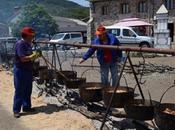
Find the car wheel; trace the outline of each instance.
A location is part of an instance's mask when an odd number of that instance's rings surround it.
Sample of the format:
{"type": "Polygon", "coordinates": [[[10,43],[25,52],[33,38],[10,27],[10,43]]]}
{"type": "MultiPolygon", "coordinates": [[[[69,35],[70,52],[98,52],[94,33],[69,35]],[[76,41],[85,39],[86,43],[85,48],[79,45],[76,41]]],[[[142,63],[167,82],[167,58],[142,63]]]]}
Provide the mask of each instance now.
{"type": "Polygon", "coordinates": [[[145,47],[150,48],[150,47],[149,43],[145,42],[144,42],[140,44],[139,47],[143,47],[141,48],[145,47]]]}

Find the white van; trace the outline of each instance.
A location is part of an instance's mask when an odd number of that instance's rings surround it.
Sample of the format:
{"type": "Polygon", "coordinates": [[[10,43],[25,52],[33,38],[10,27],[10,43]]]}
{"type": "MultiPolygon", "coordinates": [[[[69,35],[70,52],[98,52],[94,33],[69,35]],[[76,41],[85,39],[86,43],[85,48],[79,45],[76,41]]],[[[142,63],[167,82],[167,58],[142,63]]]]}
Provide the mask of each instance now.
{"type": "MultiPolygon", "coordinates": [[[[50,42],[67,43],[73,44],[76,43],[83,43],[83,37],[81,33],[82,32],[68,32],[66,33],[60,33],[56,34],[51,38],[50,42]]],[[[70,49],[70,46],[57,45],[57,47],[62,49],[63,50],[64,50],[70,49]]]]}
{"type": "Polygon", "coordinates": [[[122,45],[135,45],[141,47],[153,47],[154,45],[154,38],[152,37],[146,36],[142,36],[135,32],[131,27],[117,26],[106,26],[106,28],[108,31],[116,36],[121,44],[122,45]]]}
{"type": "Polygon", "coordinates": [[[81,33],[79,32],[70,32],[66,33],[60,33],[56,34],[51,38],[50,42],[54,42],[67,43],[82,43],[83,42],[83,38],[81,33]]]}

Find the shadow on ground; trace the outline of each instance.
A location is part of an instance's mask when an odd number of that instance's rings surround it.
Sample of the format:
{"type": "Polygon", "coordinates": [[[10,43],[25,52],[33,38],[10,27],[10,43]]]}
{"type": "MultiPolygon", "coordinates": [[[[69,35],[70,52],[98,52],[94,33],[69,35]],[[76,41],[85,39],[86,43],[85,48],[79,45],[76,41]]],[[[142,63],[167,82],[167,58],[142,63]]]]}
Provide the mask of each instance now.
{"type": "Polygon", "coordinates": [[[36,110],[35,112],[21,113],[21,116],[24,116],[36,114],[40,113],[51,114],[55,112],[60,112],[58,111],[66,110],[66,108],[64,107],[58,107],[57,105],[53,104],[49,104],[45,105],[36,107],[32,107],[36,110]]]}

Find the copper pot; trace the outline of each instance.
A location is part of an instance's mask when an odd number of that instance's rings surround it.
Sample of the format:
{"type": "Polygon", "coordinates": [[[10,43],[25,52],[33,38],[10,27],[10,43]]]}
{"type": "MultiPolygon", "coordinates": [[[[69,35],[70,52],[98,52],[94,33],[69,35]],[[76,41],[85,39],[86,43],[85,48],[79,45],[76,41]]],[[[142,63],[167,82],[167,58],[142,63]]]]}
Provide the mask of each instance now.
{"type": "Polygon", "coordinates": [[[34,63],[33,61],[33,65],[32,72],[34,77],[38,77],[39,75],[39,66],[40,62],[39,61],[35,61],[34,63]]]}
{"type": "Polygon", "coordinates": [[[108,87],[104,87],[103,92],[103,99],[105,106],[108,106],[112,95],[113,93],[115,94],[114,95],[112,105],[111,103],[111,107],[116,107],[120,108],[124,107],[125,102],[134,98],[134,89],[129,87],[122,87],[120,86],[118,87],[116,92],[114,93],[115,92],[114,91],[115,87],[111,87],[112,86],[108,87]]]}
{"type": "Polygon", "coordinates": [[[39,76],[41,80],[46,80],[48,76],[48,67],[46,66],[40,66],[39,69],[39,76]]]}
{"type": "Polygon", "coordinates": [[[61,75],[62,74],[66,76],[65,77],[69,79],[73,79],[77,77],[77,72],[75,71],[69,71],[65,70],[67,71],[61,71],[57,72],[57,82],[61,84],[64,84],[66,79],[61,75]],[[61,74],[60,74],[60,73],[61,73],[61,74]]]}
{"type": "Polygon", "coordinates": [[[131,100],[127,102],[126,103],[124,106],[125,111],[128,117],[131,118],[135,119],[136,120],[152,120],[154,117],[154,109],[156,104],[157,106],[158,102],[151,100],[144,99],[146,100],[138,99],[133,99],[135,100],[131,100]]]}
{"type": "Polygon", "coordinates": [[[80,97],[86,102],[97,102],[102,100],[102,91],[103,85],[100,83],[91,82],[83,84],[82,84],[79,88],[80,97]]]}
{"type": "Polygon", "coordinates": [[[155,111],[155,122],[156,124],[160,130],[175,130],[175,104],[171,103],[162,103],[158,105],[157,104],[155,111]]]}
{"type": "Polygon", "coordinates": [[[78,88],[83,84],[85,84],[86,80],[86,78],[72,78],[74,79],[65,80],[65,84],[67,88],[73,89],[77,89],[78,88]]]}

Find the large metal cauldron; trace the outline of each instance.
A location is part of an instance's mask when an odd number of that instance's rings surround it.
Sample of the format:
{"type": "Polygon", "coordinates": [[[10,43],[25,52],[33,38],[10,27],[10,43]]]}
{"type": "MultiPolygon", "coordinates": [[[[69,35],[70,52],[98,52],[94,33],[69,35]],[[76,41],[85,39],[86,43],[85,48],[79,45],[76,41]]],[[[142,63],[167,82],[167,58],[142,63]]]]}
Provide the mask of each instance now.
{"type": "Polygon", "coordinates": [[[124,106],[124,108],[128,118],[132,118],[138,120],[152,120],[154,117],[154,109],[156,104],[157,106],[158,102],[151,100],[144,99],[146,100],[138,99],[133,99],[135,100],[130,100],[127,102],[126,103],[124,106]]]}
{"type": "Polygon", "coordinates": [[[40,62],[38,61],[34,61],[33,64],[33,68],[32,69],[33,75],[34,77],[38,77],[39,75],[39,66],[40,62]]]}
{"type": "Polygon", "coordinates": [[[159,129],[162,130],[175,130],[175,104],[171,103],[161,103],[162,100],[164,95],[165,95],[168,90],[174,87],[175,87],[175,85],[171,86],[163,93],[163,94],[160,100],[160,104],[158,105],[156,105],[155,112],[155,122],[159,129]]]}
{"type": "Polygon", "coordinates": [[[48,76],[48,67],[46,66],[39,66],[39,78],[42,80],[46,80],[48,76]]]}
{"type": "Polygon", "coordinates": [[[93,82],[89,82],[89,83],[82,84],[79,88],[80,97],[86,102],[97,102],[102,100],[102,91],[103,85],[100,83],[93,82]]]}
{"type": "Polygon", "coordinates": [[[175,130],[175,104],[166,103],[162,103],[164,104],[157,105],[155,111],[155,122],[159,129],[162,130],[175,130]]]}
{"type": "Polygon", "coordinates": [[[64,82],[66,79],[61,74],[63,74],[66,78],[68,78],[68,79],[75,79],[77,77],[77,72],[76,71],[59,71],[59,72],[57,72],[57,81],[59,84],[64,84],[65,82],[64,82]],[[60,73],[62,73],[60,74],[60,73]]]}
{"type": "Polygon", "coordinates": [[[64,81],[67,88],[73,89],[77,89],[78,88],[83,84],[85,84],[86,80],[86,78],[72,78],[74,79],[69,79],[64,81]]]}
{"type": "Polygon", "coordinates": [[[125,106],[124,105],[125,102],[134,98],[134,89],[129,87],[118,87],[116,92],[114,93],[114,92],[115,87],[105,87],[103,90],[103,99],[105,106],[108,106],[113,93],[115,94],[114,95],[112,105],[111,103],[111,107],[121,108],[125,106]]]}

